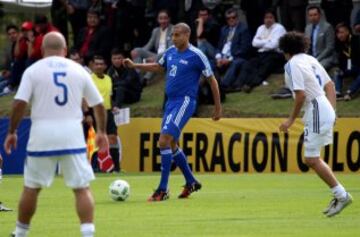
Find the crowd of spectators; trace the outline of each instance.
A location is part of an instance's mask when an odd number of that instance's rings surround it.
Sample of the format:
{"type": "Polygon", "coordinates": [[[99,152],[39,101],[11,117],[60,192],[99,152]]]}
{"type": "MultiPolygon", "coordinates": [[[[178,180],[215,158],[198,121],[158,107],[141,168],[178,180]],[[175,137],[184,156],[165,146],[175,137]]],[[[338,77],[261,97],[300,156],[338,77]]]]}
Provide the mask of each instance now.
{"type": "MultiPolygon", "coordinates": [[[[130,57],[136,62],[156,62],[168,47],[172,45],[171,39],[172,25],[181,21],[188,23],[192,29],[192,43],[201,49],[208,58],[220,84],[223,99],[225,93],[236,92],[250,93],[254,87],[267,84],[266,80],[270,74],[282,72],[285,61],[278,47],[279,38],[288,31],[303,31],[310,41],[308,53],[318,59],[334,80],[339,99],[351,100],[360,89],[360,81],[359,37],[355,34],[360,32],[360,10],[352,26],[350,16],[353,9],[352,0],[322,0],[313,5],[311,0],[250,0],[232,1],[210,0],[180,0],[176,1],[150,0],[53,0],[51,11],[51,21],[44,15],[36,15],[34,19],[23,22],[20,26],[9,24],[6,28],[9,46],[7,48],[5,64],[0,79],[0,93],[5,94],[16,90],[22,74],[27,67],[41,58],[40,44],[45,33],[56,30],[63,34],[71,47],[69,57],[83,65],[90,73],[94,70],[93,59],[100,56],[104,59],[108,74],[112,80],[112,105],[120,109],[125,104],[139,102],[143,87],[152,82],[155,74],[147,73],[142,76],[139,72],[122,67],[122,60],[126,57],[130,57]],[[343,92],[343,80],[346,76],[354,78],[350,86],[343,92]]],[[[287,88],[279,88],[280,90],[272,95],[273,98],[287,98],[292,96],[287,88]]],[[[208,103],[205,83],[199,91],[200,101],[208,103]]]]}

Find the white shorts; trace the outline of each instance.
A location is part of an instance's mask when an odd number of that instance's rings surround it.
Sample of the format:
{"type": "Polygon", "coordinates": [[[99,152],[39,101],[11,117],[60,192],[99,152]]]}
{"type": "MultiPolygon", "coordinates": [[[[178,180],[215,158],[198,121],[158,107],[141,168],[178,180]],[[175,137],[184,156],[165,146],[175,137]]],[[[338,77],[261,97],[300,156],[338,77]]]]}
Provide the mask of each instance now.
{"type": "Polygon", "coordinates": [[[87,158],[86,153],[81,154],[69,155],[58,156],[42,157],[34,157],[28,156],[25,162],[24,171],[24,184],[26,187],[33,188],[49,187],[52,184],[58,165],[60,166],[66,185],[72,189],[85,188],[89,186],[90,181],[94,180],[95,178],[92,168],[87,158]]]}
{"type": "Polygon", "coordinates": [[[331,127],[330,128],[321,130],[321,133],[316,133],[311,130],[308,126],[305,126],[304,131],[304,147],[305,149],[304,154],[305,158],[313,158],[320,157],[320,155],[322,147],[332,143],[333,141],[333,127],[330,123],[331,127]]]}
{"type": "Polygon", "coordinates": [[[304,120],[304,139],[305,157],[307,158],[320,157],[320,152],[322,147],[333,143],[333,128],[335,120],[335,113],[331,105],[325,96],[321,96],[311,101],[305,111],[304,120]]]}

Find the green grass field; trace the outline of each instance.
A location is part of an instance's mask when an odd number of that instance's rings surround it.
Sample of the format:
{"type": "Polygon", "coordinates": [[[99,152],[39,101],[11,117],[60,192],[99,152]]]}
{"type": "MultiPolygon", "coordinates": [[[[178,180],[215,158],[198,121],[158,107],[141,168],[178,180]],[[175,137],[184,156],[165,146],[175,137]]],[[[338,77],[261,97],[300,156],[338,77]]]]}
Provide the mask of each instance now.
{"type": "MultiPolygon", "coordinates": [[[[143,237],[178,236],[197,236],[217,237],[232,236],[270,236],[332,237],[346,236],[353,237],[358,236],[360,232],[360,206],[357,201],[360,197],[359,176],[354,174],[342,174],[337,176],[353,195],[355,201],[339,215],[332,218],[325,218],[321,212],[328,203],[331,197],[329,191],[315,174],[252,174],[230,175],[197,175],[203,184],[203,189],[186,200],[180,200],[176,198],[181,189],[183,178],[179,175],[172,175],[170,184],[171,198],[165,202],[157,203],[149,203],[145,201],[152,191],[152,187],[156,187],[159,179],[159,175],[141,175],[121,175],[120,178],[127,180],[131,186],[131,196],[126,202],[115,202],[110,199],[107,192],[108,185],[119,176],[109,175],[101,175],[92,184],[92,188],[96,201],[96,236],[103,237],[114,236],[143,237]]],[[[62,179],[57,178],[51,188],[43,191],[31,229],[30,236],[49,236],[53,237],[74,236],[80,236],[78,221],[73,208],[74,204],[72,193],[64,187],[62,179]]],[[[0,185],[0,200],[10,207],[15,208],[22,188],[22,178],[18,176],[5,176],[0,185]]],[[[8,236],[14,226],[17,211],[13,212],[0,212],[0,237],[8,236]]]]}

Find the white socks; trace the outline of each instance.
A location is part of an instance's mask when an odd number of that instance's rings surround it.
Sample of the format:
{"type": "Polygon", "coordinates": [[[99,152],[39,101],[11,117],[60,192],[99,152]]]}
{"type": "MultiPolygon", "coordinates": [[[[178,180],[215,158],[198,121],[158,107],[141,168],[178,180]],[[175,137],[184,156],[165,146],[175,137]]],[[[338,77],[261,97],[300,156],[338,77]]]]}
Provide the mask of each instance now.
{"type": "Polygon", "coordinates": [[[93,237],[95,232],[95,225],[92,223],[84,223],[80,225],[80,229],[82,236],[83,237],[93,237]]]}
{"type": "Polygon", "coordinates": [[[339,183],[338,185],[332,188],[331,189],[332,193],[334,194],[335,198],[340,199],[345,199],[347,195],[347,193],[344,187],[339,183]]]}
{"type": "MultiPolygon", "coordinates": [[[[83,237],[93,237],[95,232],[95,225],[92,223],[85,223],[80,225],[80,230],[83,237]]],[[[15,237],[26,237],[29,231],[29,227],[31,227],[27,224],[24,224],[17,221],[16,226],[15,233],[15,237]]]]}
{"type": "Polygon", "coordinates": [[[15,237],[26,237],[29,231],[29,227],[31,227],[27,224],[24,224],[18,221],[16,222],[15,237]]]}

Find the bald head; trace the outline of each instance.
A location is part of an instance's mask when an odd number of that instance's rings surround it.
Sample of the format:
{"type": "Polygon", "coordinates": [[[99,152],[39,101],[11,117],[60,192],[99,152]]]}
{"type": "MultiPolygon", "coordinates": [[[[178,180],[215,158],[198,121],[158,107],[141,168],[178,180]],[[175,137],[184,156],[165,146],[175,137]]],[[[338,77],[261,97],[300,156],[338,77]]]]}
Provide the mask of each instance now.
{"type": "Polygon", "coordinates": [[[189,26],[185,23],[179,23],[175,25],[174,28],[175,29],[177,29],[181,31],[182,33],[189,34],[191,33],[191,30],[189,26]]]}
{"type": "Polygon", "coordinates": [[[63,53],[64,49],[66,52],[66,42],[64,37],[61,33],[57,32],[50,32],[45,35],[42,43],[42,47],[44,55],[45,56],[50,54],[53,55],[63,53]]]}

